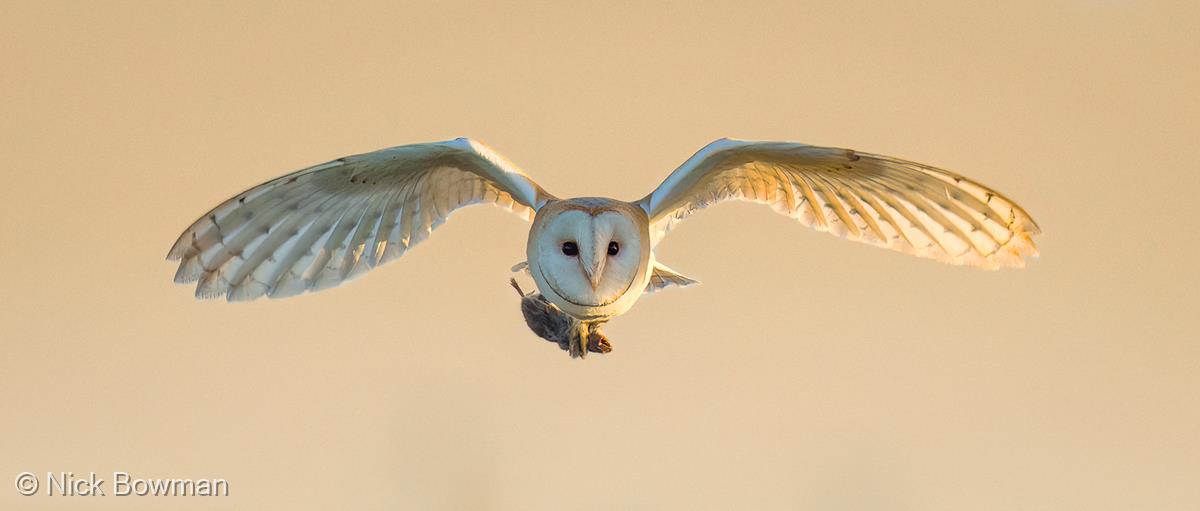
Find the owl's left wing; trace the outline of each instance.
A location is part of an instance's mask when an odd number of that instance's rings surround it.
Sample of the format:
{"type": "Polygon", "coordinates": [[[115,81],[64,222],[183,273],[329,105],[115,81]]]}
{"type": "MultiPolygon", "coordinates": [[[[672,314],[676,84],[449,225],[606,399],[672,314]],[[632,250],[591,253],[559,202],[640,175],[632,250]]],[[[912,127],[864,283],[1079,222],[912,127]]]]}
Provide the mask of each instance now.
{"type": "Polygon", "coordinates": [[[455,210],[471,204],[491,203],[530,218],[534,211],[553,198],[524,173],[483,144],[464,138],[449,141],[406,145],[342,158],[277,178],[240,193],[202,216],[182,233],[167,256],[181,261],[174,280],[179,283],[197,282],[197,298],[225,297],[230,301],[249,300],[264,296],[279,298],[336,286],[399,256],[423,240],[455,210]]]}
{"type": "Polygon", "coordinates": [[[1032,236],[1041,232],[1039,227],[1019,205],[992,189],[957,174],[910,161],[850,150],[783,142],[760,142],[720,139],[703,148],[672,173],[658,188],[637,203],[648,213],[655,242],[676,223],[694,211],[722,201],[736,199],[768,204],[780,213],[796,219],[820,231],[828,231],[842,237],[948,263],[989,268],[1024,266],[1024,258],[1038,255],[1032,236]]]}

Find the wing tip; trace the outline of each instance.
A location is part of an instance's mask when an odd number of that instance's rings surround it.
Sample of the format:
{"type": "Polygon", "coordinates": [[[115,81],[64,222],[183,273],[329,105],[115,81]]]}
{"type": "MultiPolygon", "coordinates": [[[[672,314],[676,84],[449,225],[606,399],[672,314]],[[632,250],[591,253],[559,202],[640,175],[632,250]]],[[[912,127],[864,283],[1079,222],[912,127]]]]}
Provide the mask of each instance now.
{"type": "Polygon", "coordinates": [[[183,235],[179,236],[175,242],[174,242],[166,255],[165,259],[169,261],[180,260],[187,256],[189,251],[194,250],[193,247],[186,231],[183,235]]]}

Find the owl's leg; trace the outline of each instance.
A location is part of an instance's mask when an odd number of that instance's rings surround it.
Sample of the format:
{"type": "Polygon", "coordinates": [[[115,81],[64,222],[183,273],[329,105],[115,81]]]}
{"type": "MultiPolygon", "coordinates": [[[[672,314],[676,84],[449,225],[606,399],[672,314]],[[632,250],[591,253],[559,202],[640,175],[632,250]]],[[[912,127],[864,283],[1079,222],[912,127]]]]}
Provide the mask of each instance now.
{"type": "Polygon", "coordinates": [[[586,358],[588,351],[587,347],[589,336],[590,324],[586,322],[573,322],[573,331],[568,333],[568,353],[571,358],[586,358]]]}

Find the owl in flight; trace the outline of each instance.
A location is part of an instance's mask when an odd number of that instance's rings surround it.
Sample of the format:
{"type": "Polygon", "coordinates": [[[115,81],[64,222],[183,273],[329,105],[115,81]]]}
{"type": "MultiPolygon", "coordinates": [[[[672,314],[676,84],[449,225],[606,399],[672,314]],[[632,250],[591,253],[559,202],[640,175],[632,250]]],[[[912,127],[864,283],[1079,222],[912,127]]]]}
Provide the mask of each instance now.
{"type": "Polygon", "coordinates": [[[700,208],[733,199],[762,203],[819,231],[947,263],[992,269],[1024,266],[1024,258],[1038,255],[1032,236],[1041,231],[1031,217],[1013,201],[982,184],[941,169],[886,156],[796,143],[718,140],[707,145],[677,168],[653,192],[634,202],[594,197],[561,199],[545,191],[526,174],[482,143],[461,137],[451,141],[406,145],[338,159],[273,179],[227,200],[186,228],[170,250],[168,259],[181,261],[174,282],[197,282],[197,298],[225,297],[231,301],[286,297],[337,286],[405,253],[422,241],[456,209],[481,202],[504,207],[532,221],[524,261],[512,268],[530,275],[538,292],[524,293],[513,279],[528,327],[576,357],[612,349],[598,326],[630,309],[643,293],[697,283],[656,260],[653,249],[672,226],[700,208]]]}

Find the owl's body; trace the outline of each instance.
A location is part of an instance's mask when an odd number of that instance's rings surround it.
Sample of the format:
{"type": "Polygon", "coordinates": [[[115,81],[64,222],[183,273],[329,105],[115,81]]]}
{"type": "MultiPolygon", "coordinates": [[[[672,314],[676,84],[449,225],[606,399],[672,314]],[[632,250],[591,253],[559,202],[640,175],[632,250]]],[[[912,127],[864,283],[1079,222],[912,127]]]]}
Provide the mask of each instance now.
{"type": "Polygon", "coordinates": [[[532,219],[524,265],[540,293],[522,293],[522,314],[533,331],[577,356],[611,349],[598,325],[629,310],[644,293],[697,283],[655,261],[653,249],[674,223],[709,205],[733,199],[763,203],[818,230],[902,252],[950,263],[988,268],[1022,267],[1024,258],[1038,254],[1031,236],[1041,231],[1024,210],[992,189],[951,172],[891,157],[793,143],[716,140],[685,162],[651,193],[636,202],[590,197],[559,200],[486,146],[464,138],[446,142],[406,145],[336,160],[269,181],[224,202],[185,230],[167,256],[181,261],[175,282],[197,282],[197,298],[224,296],[231,301],[288,296],[335,286],[397,257],[423,240],[457,208],[477,203],[493,203],[532,219]]]}

